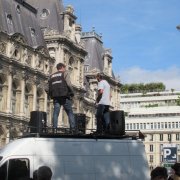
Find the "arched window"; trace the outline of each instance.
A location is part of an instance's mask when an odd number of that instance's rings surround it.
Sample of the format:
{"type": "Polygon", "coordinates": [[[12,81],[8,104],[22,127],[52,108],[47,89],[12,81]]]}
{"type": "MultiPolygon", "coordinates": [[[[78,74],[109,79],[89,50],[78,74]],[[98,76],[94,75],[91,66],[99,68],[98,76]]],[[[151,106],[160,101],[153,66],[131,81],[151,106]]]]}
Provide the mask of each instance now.
{"type": "Polygon", "coordinates": [[[29,112],[29,103],[28,99],[29,91],[26,85],[25,87],[25,104],[24,108],[26,108],[24,110],[26,117],[29,117],[30,113],[29,112]]]}
{"type": "Polygon", "coordinates": [[[7,14],[7,23],[11,25],[12,25],[12,15],[11,14],[7,14]]]}
{"type": "Polygon", "coordinates": [[[16,102],[16,93],[17,87],[14,81],[13,80],[12,87],[12,114],[15,114],[16,102]]]}
{"type": "Polygon", "coordinates": [[[3,93],[2,95],[3,82],[0,76],[0,111],[2,111],[2,103],[3,93]]]}
{"type": "Polygon", "coordinates": [[[50,123],[50,116],[49,118],[50,114],[50,102],[51,100],[49,96],[48,95],[47,102],[47,122],[50,123]]]}

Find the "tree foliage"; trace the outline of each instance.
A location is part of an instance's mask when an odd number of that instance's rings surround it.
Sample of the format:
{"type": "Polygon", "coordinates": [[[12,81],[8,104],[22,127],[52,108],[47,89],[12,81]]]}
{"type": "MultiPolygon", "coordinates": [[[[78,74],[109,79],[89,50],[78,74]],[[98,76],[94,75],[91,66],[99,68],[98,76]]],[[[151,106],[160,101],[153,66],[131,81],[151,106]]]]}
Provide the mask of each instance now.
{"type": "Polygon", "coordinates": [[[162,82],[156,83],[152,83],[154,82],[146,84],[142,83],[136,84],[135,83],[129,84],[123,84],[121,88],[121,93],[125,93],[134,92],[132,93],[138,92],[136,93],[140,92],[138,93],[142,92],[141,93],[145,91],[146,92],[157,92],[164,91],[166,87],[162,82]]]}

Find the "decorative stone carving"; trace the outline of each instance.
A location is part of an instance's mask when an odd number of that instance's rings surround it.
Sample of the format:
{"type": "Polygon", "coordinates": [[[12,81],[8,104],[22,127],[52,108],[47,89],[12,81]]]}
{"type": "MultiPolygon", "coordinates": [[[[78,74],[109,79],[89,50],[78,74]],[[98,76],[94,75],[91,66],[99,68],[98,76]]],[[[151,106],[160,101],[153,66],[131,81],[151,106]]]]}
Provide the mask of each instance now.
{"type": "Polygon", "coordinates": [[[95,67],[94,69],[93,67],[93,69],[88,72],[90,73],[99,73],[101,71],[99,69],[95,67]]]}
{"type": "Polygon", "coordinates": [[[120,77],[119,75],[116,79],[117,82],[118,80],[119,84],[121,82],[120,77]]]}
{"type": "Polygon", "coordinates": [[[46,36],[51,36],[60,35],[59,31],[58,31],[54,29],[50,29],[45,35],[46,36]]]}
{"type": "Polygon", "coordinates": [[[50,57],[48,50],[43,47],[44,46],[39,46],[36,50],[36,51],[46,57],[50,57]]]}
{"type": "Polygon", "coordinates": [[[26,46],[28,45],[28,43],[25,37],[19,33],[15,33],[12,37],[12,39],[13,39],[18,42],[26,46]]]}
{"type": "Polygon", "coordinates": [[[28,76],[28,79],[26,80],[26,84],[29,84],[32,88],[32,86],[34,79],[32,76],[28,76]]]}
{"type": "Polygon", "coordinates": [[[23,64],[24,63],[28,63],[28,57],[27,48],[25,48],[23,52],[22,59],[23,64]]]}
{"type": "Polygon", "coordinates": [[[105,67],[103,71],[104,73],[104,74],[108,75],[108,69],[106,68],[105,67]]]}
{"type": "Polygon", "coordinates": [[[94,98],[94,94],[92,89],[88,89],[89,98],[92,99],[94,98]]]}
{"type": "Polygon", "coordinates": [[[106,49],[105,48],[105,53],[109,55],[111,55],[112,52],[110,48],[106,49]]]}
{"type": "Polygon", "coordinates": [[[65,30],[62,34],[62,36],[64,36],[68,38],[69,40],[70,38],[70,32],[67,30],[65,30]]]}
{"type": "Polygon", "coordinates": [[[48,73],[49,75],[49,61],[48,59],[45,63],[45,73],[48,73]]]}
{"type": "Polygon", "coordinates": [[[66,7],[66,11],[68,11],[72,13],[73,15],[74,13],[74,8],[72,4],[67,6],[66,7]]]}
{"type": "Polygon", "coordinates": [[[35,65],[37,69],[39,66],[39,61],[40,59],[38,54],[36,54],[35,61],[35,65]]]}
{"type": "Polygon", "coordinates": [[[13,77],[13,79],[15,79],[19,81],[20,82],[22,77],[22,73],[20,71],[14,70],[13,74],[14,72],[13,77]]]}
{"type": "Polygon", "coordinates": [[[15,53],[15,47],[14,42],[11,43],[10,52],[9,50],[10,57],[13,57],[14,51],[15,53]]]}
{"type": "Polygon", "coordinates": [[[84,41],[82,41],[78,44],[83,48],[85,48],[85,46],[84,41]]]}
{"type": "Polygon", "coordinates": [[[26,82],[29,78],[28,74],[24,71],[22,71],[22,77],[26,82]]]}

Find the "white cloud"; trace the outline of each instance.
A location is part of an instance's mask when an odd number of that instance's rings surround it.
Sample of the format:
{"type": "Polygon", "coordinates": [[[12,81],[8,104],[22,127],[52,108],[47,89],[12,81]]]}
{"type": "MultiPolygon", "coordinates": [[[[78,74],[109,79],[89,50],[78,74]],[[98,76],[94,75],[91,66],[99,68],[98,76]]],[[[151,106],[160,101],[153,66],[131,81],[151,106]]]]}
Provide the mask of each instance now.
{"type": "Polygon", "coordinates": [[[148,70],[146,69],[142,69],[136,66],[135,67],[131,67],[126,69],[122,69],[117,75],[120,75],[121,78],[121,82],[125,84],[134,83],[138,83],[142,82],[143,83],[158,82],[162,82],[166,85],[166,89],[168,90],[172,89],[172,88],[176,90],[180,90],[180,68],[179,68],[175,66],[171,67],[166,70],[159,69],[155,71],[148,70]]]}

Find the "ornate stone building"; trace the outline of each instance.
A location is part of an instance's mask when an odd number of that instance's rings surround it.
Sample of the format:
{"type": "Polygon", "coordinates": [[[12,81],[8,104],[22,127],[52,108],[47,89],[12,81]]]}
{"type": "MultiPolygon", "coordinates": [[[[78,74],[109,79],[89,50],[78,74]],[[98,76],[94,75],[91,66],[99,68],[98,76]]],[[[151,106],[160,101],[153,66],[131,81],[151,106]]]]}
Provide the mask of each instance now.
{"type": "MultiPolygon", "coordinates": [[[[85,33],[81,33],[82,29],[81,25],[76,23],[77,18],[74,14],[74,9],[71,4],[65,8],[61,0],[43,0],[43,4],[40,0],[0,0],[0,31],[0,136],[0,147],[9,141],[9,135],[17,135],[22,131],[23,125],[27,125],[30,119],[30,112],[36,110],[47,112],[48,125],[51,123],[53,108],[53,103],[47,96],[44,91],[44,85],[48,76],[52,73],[56,71],[56,63],[63,62],[66,66],[66,70],[70,71],[71,79],[75,92],[75,96],[72,101],[74,113],[86,113],[86,127],[91,129],[96,128],[95,115],[97,107],[93,106],[96,96],[98,82],[96,78],[97,73],[103,71],[106,76],[106,80],[110,83],[112,96],[111,105],[110,109],[113,110],[119,109],[119,96],[121,84],[119,77],[115,79],[112,69],[112,62],[111,49],[103,49],[102,37],[95,33],[94,28],[92,32],[85,33]],[[10,134],[10,130],[13,132],[10,134]]],[[[69,127],[68,119],[66,114],[62,107],[58,122],[60,127],[69,127]]]]}

